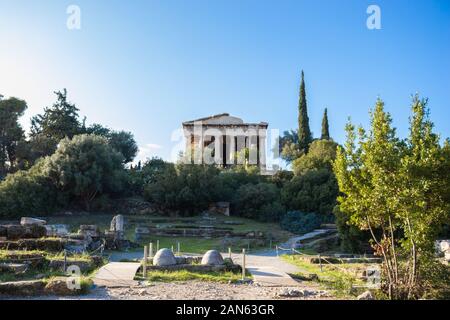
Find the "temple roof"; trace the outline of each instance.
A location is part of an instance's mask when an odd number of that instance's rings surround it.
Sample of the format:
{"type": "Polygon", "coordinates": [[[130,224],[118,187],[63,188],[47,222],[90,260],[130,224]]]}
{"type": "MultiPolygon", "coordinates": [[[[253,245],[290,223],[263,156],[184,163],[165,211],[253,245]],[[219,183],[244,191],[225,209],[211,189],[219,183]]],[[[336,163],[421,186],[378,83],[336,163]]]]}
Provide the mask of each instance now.
{"type": "Polygon", "coordinates": [[[194,120],[183,122],[183,125],[194,125],[194,123],[201,122],[203,126],[204,125],[256,125],[265,126],[269,125],[265,122],[257,123],[245,123],[242,119],[237,117],[231,116],[227,113],[221,113],[223,114],[219,114],[201,118],[194,120]]]}

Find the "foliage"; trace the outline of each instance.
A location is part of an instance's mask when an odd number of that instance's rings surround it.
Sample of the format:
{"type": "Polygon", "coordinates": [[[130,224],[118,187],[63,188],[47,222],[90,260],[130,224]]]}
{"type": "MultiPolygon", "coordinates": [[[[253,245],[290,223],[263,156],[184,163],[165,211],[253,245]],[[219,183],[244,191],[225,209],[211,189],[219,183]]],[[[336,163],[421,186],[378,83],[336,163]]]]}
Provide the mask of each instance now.
{"type": "Polygon", "coordinates": [[[329,127],[327,111],[327,108],[325,108],[323,117],[322,121],[321,138],[323,140],[330,140],[329,127]]]}
{"type": "Polygon", "coordinates": [[[302,234],[310,232],[320,227],[321,223],[326,222],[326,220],[323,215],[318,214],[311,212],[307,213],[299,211],[288,211],[281,221],[280,224],[283,229],[287,230],[296,234],[302,234]]]}
{"type": "Polygon", "coordinates": [[[409,138],[401,142],[396,136],[390,115],[384,111],[384,103],[379,99],[371,116],[371,128],[369,132],[359,129],[357,145],[355,127],[349,123],[347,127],[347,141],[344,148],[339,147],[334,167],[340,190],[343,194],[339,199],[340,210],[349,216],[349,221],[362,230],[370,230],[375,251],[384,258],[383,271],[383,288],[390,298],[410,299],[419,297],[426,274],[423,269],[433,254],[432,244],[441,225],[448,220],[450,211],[448,199],[449,181],[445,171],[448,167],[450,159],[446,156],[445,149],[439,145],[439,137],[432,132],[433,125],[428,118],[427,101],[414,96],[412,103],[409,138]],[[380,230],[379,236],[374,230],[380,230]]]}
{"type": "Polygon", "coordinates": [[[327,169],[332,172],[332,163],[336,157],[336,153],[337,143],[329,140],[316,140],[311,143],[309,148],[309,152],[305,154],[293,161],[293,170],[295,175],[301,175],[311,170],[327,169]]]}
{"type": "Polygon", "coordinates": [[[75,135],[82,132],[82,124],[79,119],[78,109],[75,105],[68,102],[67,99],[67,90],[63,88],[63,91],[56,91],[57,101],[52,106],[44,109],[44,114],[33,117],[31,121],[32,125],[31,130],[31,135],[34,136],[40,134],[53,138],[58,141],[66,137],[71,138],[75,135]]]}
{"type": "Polygon", "coordinates": [[[16,98],[2,99],[0,98],[0,180],[10,171],[12,170],[16,160],[17,147],[19,142],[24,139],[24,132],[18,120],[24,113],[27,108],[27,105],[25,101],[16,98]]]}
{"type": "Polygon", "coordinates": [[[349,222],[349,216],[339,210],[339,206],[336,206],[333,212],[335,217],[335,221],[339,235],[340,247],[345,252],[357,253],[361,253],[370,252],[371,250],[369,243],[371,236],[369,232],[361,230],[357,227],[349,222]]]}
{"type": "Polygon", "coordinates": [[[307,106],[305,84],[304,77],[304,73],[302,70],[301,76],[301,80],[299,96],[299,102],[298,109],[299,113],[298,118],[298,141],[299,149],[307,152],[309,145],[312,141],[312,136],[309,125],[309,119],[307,110],[307,106]]]}
{"type": "Polygon", "coordinates": [[[256,184],[246,184],[241,186],[237,191],[236,196],[233,201],[233,204],[237,214],[249,218],[266,221],[278,221],[284,212],[284,209],[279,200],[279,191],[275,185],[264,182],[256,184]]]}
{"type": "Polygon", "coordinates": [[[144,188],[144,196],[147,200],[159,205],[161,209],[178,211],[183,214],[190,214],[199,213],[203,210],[207,209],[211,202],[218,201],[220,188],[219,183],[221,182],[217,179],[218,171],[217,167],[206,165],[178,164],[176,166],[169,164],[159,171],[155,172],[152,182],[147,184],[144,188]]]}
{"type": "Polygon", "coordinates": [[[58,190],[76,203],[82,203],[85,209],[89,211],[92,201],[98,196],[103,193],[114,192],[120,191],[123,185],[124,179],[122,163],[123,157],[109,145],[105,138],[93,135],[87,135],[86,134],[76,136],[71,140],[67,138],[61,141],[57,150],[52,156],[45,159],[43,170],[45,175],[49,177],[58,190]]]}
{"type": "Polygon", "coordinates": [[[13,174],[8,175],[6,179],[0,183],[0,217],[9,217],[26,216],[32,214],[48,214],[58,206],[58,202],[56,190],[54,186],[46,176],[42,174],[43,161],[36,163],[29,171],[19,171],[13,174]]]}
{"type": "Polygon", "coordinates": [[[124,159],[123,162],[126,163],[133,161],[138,151],[138,147],[135,141],[132,133],[123,131],[112,131],[108,137],[108,141],[112,148],[121,153],[124,159]]]}
{"type": "Polygon", "coordinates": [[[288,210],[298,210],[306,212],[314,212],[322,214],[330,214],[336,204],[336,198],[338,194],[338,187],[333,173],[325,169],[320,169],[313,171],[309,171],[300,176],[296,176],[284,186],[281,192],[281,200],[288,210]]]}

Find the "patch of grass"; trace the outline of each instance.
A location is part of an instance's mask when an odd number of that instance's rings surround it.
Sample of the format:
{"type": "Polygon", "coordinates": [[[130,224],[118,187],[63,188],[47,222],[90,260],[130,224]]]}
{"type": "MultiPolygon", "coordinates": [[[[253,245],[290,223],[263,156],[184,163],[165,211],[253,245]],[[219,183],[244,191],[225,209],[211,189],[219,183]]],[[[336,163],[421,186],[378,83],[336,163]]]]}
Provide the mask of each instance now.
{"type": "Polygon", "coordinates": [[[297,266],[301,271],[301,272],[293,274],[294,277],[303,278],[311,278],[311,274],[317,275],[316,280],[312,279],[312,280],[317,282],[327,289],[334,290],[336,295],[342,297],[354,297],[353,291],[352,289],[354,285],[361,286],[366,283],[362,280],[357,278],[356,273],[360,270],[364,269],[368,266],[365,264],[338,264],[339,269],[332,265],[326,264],[322,264],[322,272],[320,268],[320,265],[311,263],[301,256],[291,255],[282,255],[281,258],[287,262],[297,266]]]}
{"type": "Polygon", "coordinates": [[[186,281],[197,280],[209,282],[215,282],[228,283],[230,280],[233,284],[241,279],[241,273],[225,272],[194,272],[186,270],[177,270],[175,271],[152,271],[148,272],[146,279],[151,282],[163,282],[182,281],[186,281]]]}

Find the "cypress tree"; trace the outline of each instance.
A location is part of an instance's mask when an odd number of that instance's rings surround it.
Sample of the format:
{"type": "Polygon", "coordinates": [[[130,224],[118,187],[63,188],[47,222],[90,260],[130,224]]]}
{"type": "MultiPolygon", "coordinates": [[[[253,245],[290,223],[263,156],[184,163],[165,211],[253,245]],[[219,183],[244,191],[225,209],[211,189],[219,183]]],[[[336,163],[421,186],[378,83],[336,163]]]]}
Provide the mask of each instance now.
{"type": "Polygon", "coordinates": [[[321,138],[323,140],[330,140],[329,130],[329,126],[327,112],[327,108],[325,108],[323,117],[322,121],[322,125],[321,138]]]}
{"type": "Polygon", "coordinates": [[[298,121],[299,129],[298,127],[299,146],[301,150],[307,151],[309,145],[312,141],[312,137],[309,125],[309,120],[307,110],[306,92],[305,89],[304,73],[302,69],[301,80],[299,98],[299,112],[298,121]]]}

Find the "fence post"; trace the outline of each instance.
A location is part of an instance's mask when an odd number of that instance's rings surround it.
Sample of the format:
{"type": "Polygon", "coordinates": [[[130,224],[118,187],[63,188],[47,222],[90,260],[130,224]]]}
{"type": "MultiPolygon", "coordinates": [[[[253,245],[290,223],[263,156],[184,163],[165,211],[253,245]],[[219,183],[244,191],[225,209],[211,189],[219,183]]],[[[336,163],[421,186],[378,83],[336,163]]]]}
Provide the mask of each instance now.
{"type": "Polygon", "coordinates": [[[245,248],[243,249],[242,250],[243,257],[242,268],[242,280],[245,280],[246,273],[245,268],[246,270],[246,252],[245,248]]]}
{"type": "Polygon", "coordinates": [[[229,258],[232,259],[232,252],[231,247],[228,247],[228,250],[229,258]]]}
{"type": "Polygon", "coordinates": [[[66,272],[67,268],[67,252],[65,248],[64,250],[64,258],[63,269],[64,273],[66,272]]]}
{"type": "Polygon", "coordinates": [[[149,245],[149,257],[152,258],[153,258],[154,254],[153,249],[153,242],[150,242],[149,245]]]}
{"type": "Polygon", "coordinates": [[[180,255],[180,243],[178,240],[177,245],[177,255],[180,255]]]}
{"type": "Polygon", "coordinates": [[[270,239],[270,243],[269,246],[271,250],[272,248],[272,244],[273,246],[272,239],[270,239]]]}
{"type": "Polygon", "coordinates": [[[171,249],[171,251],[174,252],[174,246],[172,244],[171,249]]]}
{"type": "Polygon", "coordinates": [[[278,247],[278,245],[276,245],[276,252],[277,258],[279,256],[278,247]]]}
{"type": "Polygon", "coordinates": [[[321,256],[319,253],[319,263],[321,272],[323,272],[321,260],[321,256]]]}
{"type": "Polygon", "coordinates": [[[147,246],[144,246],[144,251],[143,268],[143,277],[146,278],[147,272],[146,267],[147,269],[147,263],[148,255],[147,257],[148,251],[148,250],[147,246]]]}
{"type": "Polygon", "coordinates": [[[156,252],[160,251],[159,250],[159,240],[157,240],[156,247],[156,252]]]}

